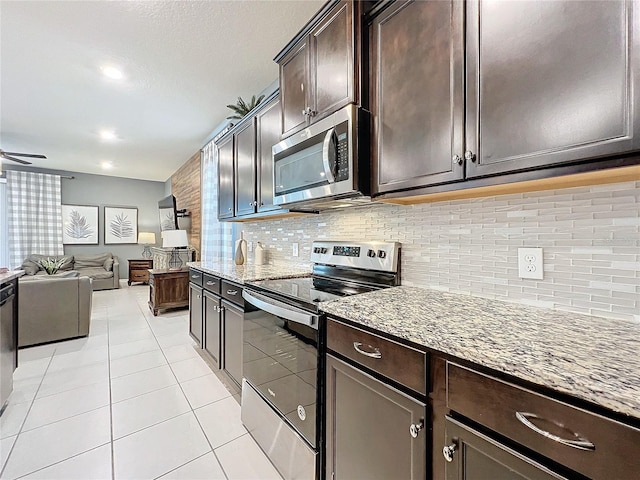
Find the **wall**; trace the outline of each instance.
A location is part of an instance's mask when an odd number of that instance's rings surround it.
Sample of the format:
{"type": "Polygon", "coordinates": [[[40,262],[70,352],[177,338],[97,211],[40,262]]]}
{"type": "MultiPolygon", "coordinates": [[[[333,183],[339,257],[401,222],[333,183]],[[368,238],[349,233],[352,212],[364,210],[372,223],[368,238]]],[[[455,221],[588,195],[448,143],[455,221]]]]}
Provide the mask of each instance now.
{"type": "Polygon", "coordinates": [[[544,307],[640,322],[640,181],[614,184],[409,206],[379,205],[346,209],[309,217],[240,224],[248,242],[261,241],[269,251],[270,261],[308,261],[313,239],[356,239],[397,241],[402,243],[402,283],[544,307]],[[544,247],[544,281],[517,278],[517,247],[544,247]],[[291,242],[299,242],[300,258],[291,259],[291,242]]]}
{"type": "Polygon", "coordinates": [[[164,189],[164,182],[149,181],[63,171],[11,166],[6,165],[4,169],[23,170],[62,175],[75,177],[75,179],[61,179],[62,204],[93,205],[99,205],[99,245],[64,245],[65,254],[88,254],[109,251],[120,258],[120,278],[128,279],[128,259],[140,258],[143,247],[136,244],[120,245],[104,245],[104,206],[138,207],[138,232],[152,232],[156,234],[157,245],[161,246],[157,201],[165,196],[164,189]]]}
{"type": "Polygon", "coordinates": [[[171,188],[171,192],[176,198],[177,209],[185,209],[190,213],[190,217],[179,218],[179,228],[187,230],[190,245],[194,247],[197,251],[197,259],[200,259],[201,240],[201,157],[199,150],[170,177],[171,188]]]}

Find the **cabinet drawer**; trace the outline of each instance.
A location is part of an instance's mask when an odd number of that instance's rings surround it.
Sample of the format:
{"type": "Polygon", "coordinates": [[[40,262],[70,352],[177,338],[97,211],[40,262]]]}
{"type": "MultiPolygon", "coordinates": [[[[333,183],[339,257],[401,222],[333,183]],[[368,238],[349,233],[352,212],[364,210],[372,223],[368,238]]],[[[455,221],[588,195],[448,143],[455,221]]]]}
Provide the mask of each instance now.
{"type": "Polygon", "coordinates": [[[189,281],[199,286],[203,286],[203,273],[199,271],[194,269],[190,269],[189,272],[189,281]]]}
{"type": "Polygon", "coordinates": [[[217,277],[204,273],[203,275],[202,284],[203,288],[211,292],[218,294],[220,293],[221,279],[217,277]]]}
{"type": "Polygon", "coordinates": [[[348,358],[422,394],[426,394],[427,354],[412,348],[333,320],[327,320],[327,348],[348,358]]]}
{"type": "Polygon", "coordinates": [[[447,404],[449,408],[565,466],[592,478],[629,478],[632,473],[640,471],[640,457],[637,453],[640,442],[640,430],[520,387],[448,362],[447,367],[447,404]]]}
{"type": "Polygon", "coordinates": [[[153,268],[153,261],[151,260],[129,260],[129,264],[130,268],[135,269],[149,269],[153,268]]]}
{"type": "Polygon", "coordinates": [[[244,302],[242,295],[243,288],[236,284],[223,280],[221,282],[221,293],[222,297],[236,304],[236,305],[243,306],[244,302]]]}
{"type": "Polygon", "coordinates": [[[146,270],[136,270],[131,272],[130,277],[130,281],[147,281],[149,276],[148,271],[146,270]]]}

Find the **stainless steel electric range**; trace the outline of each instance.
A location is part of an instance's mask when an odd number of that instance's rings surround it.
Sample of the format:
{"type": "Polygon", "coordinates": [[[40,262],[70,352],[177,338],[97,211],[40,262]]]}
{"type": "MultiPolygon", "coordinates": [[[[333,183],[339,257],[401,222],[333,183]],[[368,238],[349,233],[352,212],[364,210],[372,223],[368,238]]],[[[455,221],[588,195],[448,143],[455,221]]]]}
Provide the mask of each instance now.
{"type": "Polygon", "coordinates": [[[311,257],[314,264],[312,277],[260,281],[247,284],[243,293],[244,299],[255,307],[256,311],[245,313],[243,335],[242,421],[252,435],[286,480],[317,478],[319,470],[318,454],[321,428],[318,408],[322,394],[323,363],[318,353],[324,336],[324,318],[319,308],[320,303],[346,296],[398,285],[400,281],[400,244],[392,242],[341,242],[319,241],[313,243],[311,257]]]}

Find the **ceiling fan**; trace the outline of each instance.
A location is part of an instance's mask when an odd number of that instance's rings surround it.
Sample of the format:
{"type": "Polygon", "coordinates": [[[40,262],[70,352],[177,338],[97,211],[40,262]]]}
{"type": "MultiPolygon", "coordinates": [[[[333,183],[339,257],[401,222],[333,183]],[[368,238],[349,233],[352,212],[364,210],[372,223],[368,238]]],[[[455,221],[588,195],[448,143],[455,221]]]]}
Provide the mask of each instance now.
{"type": "Polygon", "coordinates": [[[26,165],[32,164],[33,163],[19,158],[14,158],[17,156],[22,157],[33,158],[46,159],[47,157],[43,155],[12,152],[7,152],[1,149],[0,150],[0,158],[1,158],[17,162],[26,165]]]}

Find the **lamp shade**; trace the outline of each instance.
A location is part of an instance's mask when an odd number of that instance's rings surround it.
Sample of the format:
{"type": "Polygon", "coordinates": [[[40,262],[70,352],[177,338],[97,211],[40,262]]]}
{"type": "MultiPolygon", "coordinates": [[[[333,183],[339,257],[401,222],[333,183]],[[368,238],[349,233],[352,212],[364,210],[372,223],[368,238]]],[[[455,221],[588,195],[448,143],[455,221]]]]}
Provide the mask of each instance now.
{"type": "Polygon", "coordinates": [[[188,247],[188,241],[187,234],[186,230],[166,230],[162,232],[163,243],[163,247],[167,248],[188,247]]]}
{"type": "Polygon", "coordinates": [[[142,244],[146,245],[155,244],[156,242],[155,233],[149,232],[140,232],[138,236],[138,244],[142,244]]]}

